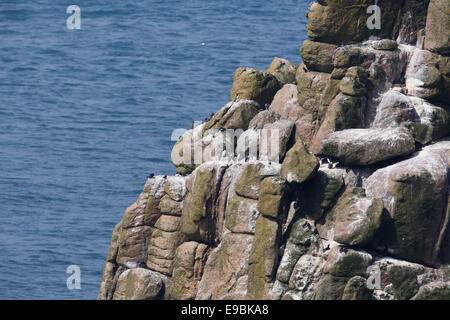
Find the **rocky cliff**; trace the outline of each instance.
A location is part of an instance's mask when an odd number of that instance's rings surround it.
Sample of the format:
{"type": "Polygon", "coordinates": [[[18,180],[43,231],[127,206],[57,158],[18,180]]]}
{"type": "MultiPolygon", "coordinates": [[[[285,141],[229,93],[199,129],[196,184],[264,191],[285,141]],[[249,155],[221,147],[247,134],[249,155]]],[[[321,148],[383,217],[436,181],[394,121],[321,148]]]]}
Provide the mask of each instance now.
{"type": "Polygon", "coordinates": [[[244,67],[236,70],[229,103],[204,123],[184,133],[173,149],[172,160],[178,172],[175,176],[150,176],[139,198],[127,210],[113,232],[100,287],[98,299],[450,299],[450,211],[449,207],[450,127],[448,114],[450,105],[450,2],[446,0],[378,0],[320,0],[309,7],[307,30],[310,40],[304,42],[300,51],[303,63],[299,66],[276,57],[266,72],[244,67]],[[369,29],[366,22],[371,16],[367,9],[375,3],[380,9],[379,28],[369,29]]]}

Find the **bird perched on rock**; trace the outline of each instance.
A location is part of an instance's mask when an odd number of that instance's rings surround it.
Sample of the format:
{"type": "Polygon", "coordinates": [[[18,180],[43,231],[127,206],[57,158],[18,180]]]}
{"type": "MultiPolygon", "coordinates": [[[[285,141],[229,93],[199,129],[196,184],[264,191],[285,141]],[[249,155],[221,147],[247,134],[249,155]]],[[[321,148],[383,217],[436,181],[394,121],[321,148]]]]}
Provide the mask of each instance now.
{"type": "Polygon", "coordinates": [[[320,165],[327,164],[328,164],[329,168],[331,163],[332,163],[329,158],[321,158],[319,159],[319,163],[320,165]]]}
{"type": "Polygon", "coordinates": [[[268,110],[270,105],[267,103],[265,105],[265,109],[268,110]]]}
{"type": "Polygon", "coordinates": [[[342,253],[347,253],[348,251],[349,250],[345,247],[341,247],[339,251],[342,253]]]}
{"type": "Polygon", "coordinates": [[[154,178],[154,173],[150,173],[148,177],[150,179],[154,178]]]}
{"type": "Polygon", "coordinates": [[[332,168],[334,169],[340,167],[340,163],[339,162],[335,162],[333,163],[332,164],[332,168]]]}

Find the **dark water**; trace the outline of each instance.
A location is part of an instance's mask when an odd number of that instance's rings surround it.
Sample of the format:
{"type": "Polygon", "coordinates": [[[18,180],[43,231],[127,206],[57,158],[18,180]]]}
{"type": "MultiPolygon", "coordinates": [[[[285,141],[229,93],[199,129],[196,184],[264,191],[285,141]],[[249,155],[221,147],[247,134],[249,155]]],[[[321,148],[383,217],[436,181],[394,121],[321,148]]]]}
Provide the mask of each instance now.
{"type": "Polygon", "coordinates": [[[137,197],[149,173],[173,174],[174,170],[170,162],[171,132],[177,128],[189,128],[192,120],[201,120],[227,103],[234,70],[238,65],[266,69],[275,55],[299,63],[299,49],[305,37],[305,14],[309,0],[246,1],[230,0],[143,1],[137,0],[105,1],[0,0],[0,299],[95,299],[112,229],[122,216],[123,212],[137,197]],[[81,290],[68,290],[66,286],[66,268],[70,265],[79,265],[81,269],[81,290]],[[73,4],[80,6],[82,30],[66,29],[66,8],[73,4]]]}

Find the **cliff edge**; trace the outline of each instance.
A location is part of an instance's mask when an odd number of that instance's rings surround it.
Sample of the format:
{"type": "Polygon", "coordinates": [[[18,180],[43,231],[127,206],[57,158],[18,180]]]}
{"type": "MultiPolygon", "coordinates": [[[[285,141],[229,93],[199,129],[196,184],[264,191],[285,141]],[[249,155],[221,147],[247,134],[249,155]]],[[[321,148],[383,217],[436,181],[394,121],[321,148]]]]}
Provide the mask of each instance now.
{"type": "Polygon", "coordinates": [[[137,201],[126,210],[122,219],[114,229],[101,281],[98,299],[260,299],[336,300],[450,299],[450,211],[449,207],[450,125],[448,114],[450,105],[450,2],[446,0],[378,0],[321,0],[311,4],[308,13],[307,35],[311,39],[304,42],[300,51],[303,62],[300,66],[276,57],[265,72],[242,66],[236,70],[230,96],[230,102],[205,122],[184,133],[173,148],[172,159],[177,171],[175,176],[150,176],[137,201]]]}

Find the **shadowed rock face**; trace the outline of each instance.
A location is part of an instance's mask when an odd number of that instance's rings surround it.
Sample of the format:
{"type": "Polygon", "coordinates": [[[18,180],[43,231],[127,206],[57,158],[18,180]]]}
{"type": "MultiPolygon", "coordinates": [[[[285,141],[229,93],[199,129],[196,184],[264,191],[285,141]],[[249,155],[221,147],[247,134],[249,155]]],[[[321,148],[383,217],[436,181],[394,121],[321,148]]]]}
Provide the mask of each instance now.
{"type": "Polygon", "coordinates": [[[138,200],[128,208],[113,231],[100,286],[98,299],[256,299],[335,300],[450,299],[450,223],[449,194],[450,141],[449,102],[450,74],[448,1],[381,0],[377,2],[381,9],[381,29],[369,30],[366,25],[368,6],[375,4],[373,0],[321,0],[309,6],[307,30],[311,40],[305,41],[300,51],[304,63],[299,66],[280,58],[275,58],[266,72],[248,68],[237,68],[230,93],[231,101],[204,123],[186,132],[173,148],[172,159],[178,173],[175,177],[153,176],[148,179],[138,200]],[[260,145],[266,129],[275,146],[260,145]],[[232,136],[220,136],[226,130],[235,130],[232,136]],[[219,147],[232,145],[223,153],[219,147]]]}

